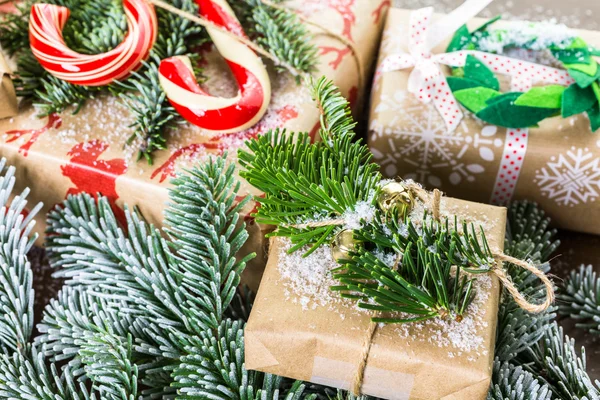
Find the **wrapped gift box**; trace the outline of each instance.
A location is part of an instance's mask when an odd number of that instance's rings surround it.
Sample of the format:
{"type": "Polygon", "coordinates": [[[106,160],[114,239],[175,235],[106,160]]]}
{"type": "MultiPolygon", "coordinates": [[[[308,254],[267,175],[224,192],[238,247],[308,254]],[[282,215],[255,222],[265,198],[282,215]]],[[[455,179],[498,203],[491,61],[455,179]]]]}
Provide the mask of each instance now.
{"type": "MultiPolygon", "coordinates": [[[[155,152],[153,165],[135,161],[137,147],[124,145],[132,131],[129,125],[133,120],[118,98],[107,96],[91,100],[74,115],[72,109],[61,114],[38,119],[33,108],[23,108],[17,117],[0,120],[1,154],[17,167],[17,182],[31,187],[31,202],[43,201],[46,212],[70,194],[82,192],[101,193],[110,199],[118,216],[123,217],[122,207],[124,203],[138,208],[146,219],[157,226],[161,226],[170,178],[177,172],[198,162],[209,155],[220,155],[226,152],[233,162],[238,147],[242,146],[244,141],[275,127],[284,127],[296,131],[313,131],[318,124],[319,116],[306,88],[297,84],[293,77],[286,73],[277,74],[269,65],[273,94],[268,112],[258,124],[244,132],[233,134],[211,133],[186,124],[169,133],[168,150],[155,152]]],[[[300,11],[313,22],[323,25],[354,42],[362,63],[367,69],[374,57],[388,2],[383,1],[355,1],[346,3],[309,1],[300,4],[300,11]]],[[[315,28],[314,40],[321,53],[316,76],[325,75],[334,81],[351,101],[355,102],[362,88],[358,87],[357,65],[349,48],[334,37],[323,35],[315,28]]],[[[234,96],[237,90],[226,65],[219,55],[213,52],[204,56],[204,74],[208,79],[205,85],[213,95],[234,96]]],[[[257,252],[258,256],[246,271],[245,281],[256,289],[264,263],[264,228],[254,224],[249,215],[255,205],[251,204],[245,212],[251,236],[247,244],[247,250],[257,252]]],[[[250,187],[243,186],[239,196],[249,193],[250,187]]],[[[41,231],[46,225],[41,221],[35,226],[41,231]]]]}
{"type": "MultiPolygon", "coordinates": [[[[245,333],[246,368],[345,389],[349,389],[356,376],[364,349],[369,337],[370,314],[366,310],[359,311],[353,302],[343,299],[329,289],[334,283],[330,270],[338,265],[332,260],[329,247],[325,245],[306,258],[302,258],[302,250],[291,255],[285,254],[290,245],[285,238],[276,238],[271,247],[268,262],[245,333]]],[[[479,275],[476,282],[477,296],[461,322],[434,320],[419,323],[379,325],[372,339],[362,382],[362,393],[389,399],[486,399],[491,377],[500,286],[496,278],[488,275],[479,275]]],[[[481,225],[493,251],[503,249],[507,209],[443,197],[441,205],[442,215],[457,215],[461,219],[481,225]]]]}
{"type": "MultiPolygon", "coordinates": [[[[600,234],[600,225],[596,223],[600,215],[600,133],[591,133],[588,118],[583,114],[567,118],[556,117],[544,120],[535,128],[530,128],[525,143],[517,136],[511,136],[507,129],[482,122],[470,114],[466,114],[459,127],[453,132],[448,132],[442,119],[432,104],[423,104],[407,91],[408,78],[411,68],[399,71],[377,72],[373,88],[368,137],[368,143],[385,176],[412,178],[430,188],[438,187],[450,196],[486,203],[502,204],[510,200],[528,199],[540,203],[557,225],[570,230],[600,234]],[[515,179],[504,174],[512,159],[503,160],[512,154],[512,145],[526,146],[524,158],[515,179]],[[512,197],[505,194],[514,190],[512,197]]],[[[411,10],[392,9],[388,14],[380,51],[378,65],[389,55],[406,51],[408,38],[406,31],[411,10]]],[[[588,45],[600,45],[600,32],[576,30],[575,34],[584,39],[588,45]]],[[[468,25],[470,30],[482,25],[486,20],[476,18],[468,25]]],[[[450,39],[433,49],[433,53],[444,53],[450,39]]],[[[498,21],[500,28],[519,23],[498,21]]],[[[448,67],[445,75],[451,74],[448,67]]]]}

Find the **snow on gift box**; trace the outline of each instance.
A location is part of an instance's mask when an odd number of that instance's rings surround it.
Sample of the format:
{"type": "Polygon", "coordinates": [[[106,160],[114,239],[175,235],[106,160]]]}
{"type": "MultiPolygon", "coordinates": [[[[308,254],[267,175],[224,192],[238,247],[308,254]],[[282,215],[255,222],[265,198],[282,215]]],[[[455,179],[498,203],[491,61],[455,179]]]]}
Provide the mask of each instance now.
{"type": "Polygon", "coordinates": [[[265,194],[256,213],[257,220],[278,226],[273,233],[268,262],[245,332],[245,367],[388,399],[484,399],[490,384],[501,282],[522,309],[532,312],[544,312],[553,301],[553,287],[547,277],[534,265],[502,254],[507,213],[505,208],[440,197],[440,191],[428,192],[413,182],[382,180],[378,166],[372,162],[366,145],[354,140],[353,123],[345,103],[324,80],[315,85],[315,95],[322,111],[321,141],[310,143],[305,133],[282,137],[278,131],[255,139],[240,154],[243,176],[265,194]],[[506,274],[504,261],[534,273],[544,284],[546,296],[541,304],[532,304],[524,298],[506,274]]]}
{"type": "Polygon", "coordinates": [[[428,55],[428,46],[410,38],[415,26],[420,26],[423,33],[439,31],[438,23],[447,21],[440,14],[424,20],[432,10],[414,11],[394,9],[388,14],[373,89],[368,143],[385,176],[411,178],[427,186],[440,188],[450,196],[494,204],[506,204],[509,200],[527,199],[539,202],[561,228],[598,234],[600,229],[595,222],[600,216],[600,137],[597,131],[600,126],[600,70],[595,58],[598,52],[587,45],[600,44],[600,32],[577,31],[549,22],[538,23],[473,20],[444,38],[445,42],[434,47],[427,63],[431,69],[423,74],[423,67],[413,68],[415,60],[406,60],[406,52],[422,45],[428,55]],[[433,80],[426,83],[430,71],[433,80]]]}
{"type": "MultiPolygon", "coordinates": [[[[123,219],[122,204],[136,206],[148,221],[160,226],[171,178],[178,172],[209,155],[228,153],[230,159],[235,159],[235,150],[247,140],[277,126],[311,132],[318,122],[318,116],[308,92],[282,64],[275,68],[269,57],[276,56],[293,64],[293,69],[331,77],[350,100],[356,100],[366,78],[357,78],[360,64],[366,69],[375,52],[387,7],[385,1],[324,1],[286,2],[287,11],[257,1],[231,2],[231,10],[223,0],[170,1],[188,14],[183,17],[140,0],[121,2],[106,1],[107,14],[100,18],[90,19],[88,14],[98,12],[97,2],[82,2],[83,6],[72,10],[49,5],[33,7],[38,19],[32,19],[32,45],[36,55],[47,69],[45,73],[29,51],[29,32],[17,30],[27,25],[30,11],[25,9],[19,14],[0,17],[18,21],[0,28],[0,39],[17,38],[11,42],[2,41],[3,49],[16,61],[17,87],[22,95],[38,104],[36,109],[23,103],[18,117],[0,120],[1,152],[18,169],[23,186],[38,180],[46,185],[32,185],[32,202],[42,201],[48,210],[68,195],[82,192],[101,193],[109,199],[116,213],[123,219]],[[157,35],[151,52],[142,66],[135,64],[138,58],[127,59],[130,75],[124,74],[118,64],[110,64],[113,71],[94,67],[121,51],[151,44],[152,35],[142,35],[142,29],[153,30],[153,9],[158,17],[157,35]],[[207,44],[200,25],[186,19],[189,15],[215,22],[223,30],[207,27],[214,46],[207,44]],[[265,62],[269,80],[265,79],[263,63],[245,45],[244,29],[254,40],[250,43],[265,62]],[[55,26],[47,16],[59,11],[68,21],[60,35],[61,26],[55,26]],[[201,69],[203,82],[199,88],[185,55],[190,56],[194,66],[201,69]],[[138,14],[124,14],[122,6],[143,8],[147,21],[138,14]],[[89,86],[92,77],[97,85],[110,78],[124,80],[109,86],[89,86]],[[75,53],[62,41],[61,36],[74,48],[82,48],[93,55],[75,53]],[[202,103],[207,112],[193,113],[195,101],[202,103]],[[74,33],[72,26],[91,32],[88,36],[74,33]],[[48,39],[60,54],[48,54],[48,39]],[[136,160],[137,154],[151,158],[151,164],[136,160]],[[58,66],[50,62],[59,55],[64,62],[58,66]],[[223,29],[240,36],[240,43],[223,29]],[[130,40],[135,33],[145,40],[130,40]],[[128,26],[129,34],[123,36],[123,26],[128,26]],[[327,25],[329,34],[318,27],[327,25]],[[78,85],[83,77],[87,86],[78,85]],[[32,68],[38,75],[27,74],[32,68]]],[[[246,271],[245,282],[256,288],[264,265],[264,227],[251,222],[252,203],[245,211],[251,235],[246,248],[259,254],[246,271]]],[[[240,196],[252,189],[244,184],[240,196]]],[[[36,227],[43,232],[44,224],[40,219],[36,227]]]]}

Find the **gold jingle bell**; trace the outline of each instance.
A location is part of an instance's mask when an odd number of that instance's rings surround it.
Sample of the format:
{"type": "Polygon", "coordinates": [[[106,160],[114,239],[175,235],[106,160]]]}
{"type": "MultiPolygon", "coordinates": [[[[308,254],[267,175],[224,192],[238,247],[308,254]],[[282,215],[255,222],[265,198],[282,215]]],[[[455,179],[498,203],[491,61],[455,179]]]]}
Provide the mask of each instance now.
{"type": "Polygon", "coordinates": [[[349,253],[356,250],[359,241],[354,238],[354,231],[350,229],[346,229],[341,231],[335,235],[331,245],[331,250],[332,258],[336,261],[344,259],[349,259],[349,253]]]}
{"type": "Polygon", "coordinates": [[[378,200],[378,205],[383,212],[387,214],[397,208],[400,217],[403,218],[411,211],[414,205],[415,201],[413,194],[404,184],[397,182],[389,182],[381,188],[381,191],[378,200]]]}

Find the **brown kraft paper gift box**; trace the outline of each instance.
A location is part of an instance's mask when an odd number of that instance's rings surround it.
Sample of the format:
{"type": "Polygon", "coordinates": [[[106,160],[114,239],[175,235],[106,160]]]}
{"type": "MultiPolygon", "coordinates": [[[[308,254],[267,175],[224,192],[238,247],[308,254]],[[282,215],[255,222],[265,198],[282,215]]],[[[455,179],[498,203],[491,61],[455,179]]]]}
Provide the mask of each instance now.
{"type": "MultiPolygon", "coordinates": [[[[438,187],[450,196],[486,203],[491,203],[504,149],[507,144],[507,129],[485,123],[468,114],[453,133],[447,131],[441,118],[433,105],[420,103],[407,90],[407,82],[411,69],[405,70],[377,73],[372,93],[368,140],[375,162],[380,163],[384,176],[412,178],[429,188],[438,187]]],[[[539,202],[558,227],[600,235],[600,226],[597,222],[600,216],[600,134],[591,132],[587,117],[582,114],[564,119],[557,117],[541,121],[539,128],[529,128],[527,149],[512,200],[526,199],[539,202]]],[[[391,9],[385,25],[378,65],[389,55],[407,51],[406,27],[411,10],[391,9]]],[[[600,32],[573,30],[590,45],[600,46],[600,32]]],[[[487,21],[476,17],[468,25],[470,31],[487,21]]],[[[433,54],[445,52],[449,39],[433,50],[433,54]]],[[[504,27],[517,22],[499,21],[497,26],[504,27]]]]}
{"type": "MultiPolygon", "coordinates": [[[[335,265],[329,254],[329,246],[324,246],[304,260],[300,250],[290,256],[285,255],[287,239],[275,238],[272,244],[267,265],[245,333],[246,368],[336,387],[348,389],[355,378],[364,345],[368,341],[370,314],[356,309],[354,303],[346,302],[328,288],[334,282],[322,277],[335,265]],[[303,263],[315,262],[306,272],[306,281],[298,278],[303,263]]],[[[474,303],[462,322],[455,322],[445,328],[442,322],[378,325],[368,355],[362,387],[363,394],[397,400],[468,399],[485,399],[491,379],[499,296],[499,283],[496,277],[480,275],[481,280],[474,303]]],[[[480,223],[493,250],[503,250],[507,209],[443,197],[441,210],[443,215],[455,215],[470,222],[480,223]]]]}
{"type": "MultiPolygon", "coordinates": [[[[148,222],[161,226],[171,178],[184,168],[189,168],[211,155],[221,155],[226,152],[233,162],[238,149],[245,141],[272,128],[281,127],[296,131],[315,132],[319,121],[318,113],[305,86],[296,84],[295,79],[288,73],[277,74],[268,64],[272,88],[272,97],[268,112],[259,123],[246,131],[235,134],[222,134],[204,131],[186,123],[169,133],[168,150],[155,152],[153,165],[147,165],[145,161],[136,162],[136,144],[123,148],[132,131],[129,125],[133,119],[117,98],[108,96],[89,100],[76,115],[71,108],[61,114],[39,119],[32,107],[23,107],[17,117],[0,120],[0,137],[1,155],[17,168],[17,183],[31,188],[30,201],[32,205],[41,200],[45,206],[38,218],[37,229],[43,232],[45,213],[68,195],[83,192],[100,193],[109,198],[118,217],[123,219],[122,205],[137,206],[148,222]]],[[[388,5],[387,1],[351,0],[346,2],[328,1],[309,1],[297,4],[299,11],[316,24],[324,25],[354,43],[363,66],[368,70],[373,60],[388,5]]],[[[318,29],[308,26],[315,31],[314,40],[320,51],[317,76],[327,75],[353,103],[358,101],[358,94],[365,89],[358,87],[357,64],[350,49],[337,38],[317,33],[318,29]]],[[[251,203],[244,213],[250,235],[244,251],[258,253],[246,270],[244,282],[256,290],[265,261],[264,226],[255,225],[250,215],[256,203],[251,203]]],[[[221,57],[213,51],[203,55],[204,75],[208,78],[206,85],[211,94],[223,96],[235,96],[237,89],[228,69],[221,57]]],[[[242,183],[240,197],[252,192],[250,186],[242,183]]]]}

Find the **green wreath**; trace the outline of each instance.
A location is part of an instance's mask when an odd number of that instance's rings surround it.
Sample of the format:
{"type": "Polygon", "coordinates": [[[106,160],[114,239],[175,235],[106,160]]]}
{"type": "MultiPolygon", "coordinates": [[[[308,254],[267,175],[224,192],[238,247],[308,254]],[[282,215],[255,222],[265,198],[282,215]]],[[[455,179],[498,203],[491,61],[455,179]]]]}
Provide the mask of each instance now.
{"type": "Polygon", "coordinates": [[[565,68],[575,83],[567,87],[560,85],[552,85],[535,87],[526,92],[500,92],[500,84],[494,73],[474,56],[468,55],[464,68],[453,68],[452,76],[446,79],[457,101],[480,119],[488,123],[509,128],[524,128],[533,127],[546,118],[560,115],[565,118],[586,112],[589,118],[592,132],[600,129],[600,68],[593,56],[600,56],[600,51],[589,47],[581,37],[566,38],[559,41],[545,43],[536,36],[521,38],[515,41],[515,32],[510,30],[490,29],[491,25],[500,18],[496,18],[489,21],[471,33],[466,26],[462,26],[455,34],[447,49],[448,52],[463,50],[485,50],[489,52],[489,48],[483,49],[482,44],[496,43],[502,50],[510,48],[521,48],[529,50],[547,49],[565,68]]]}

